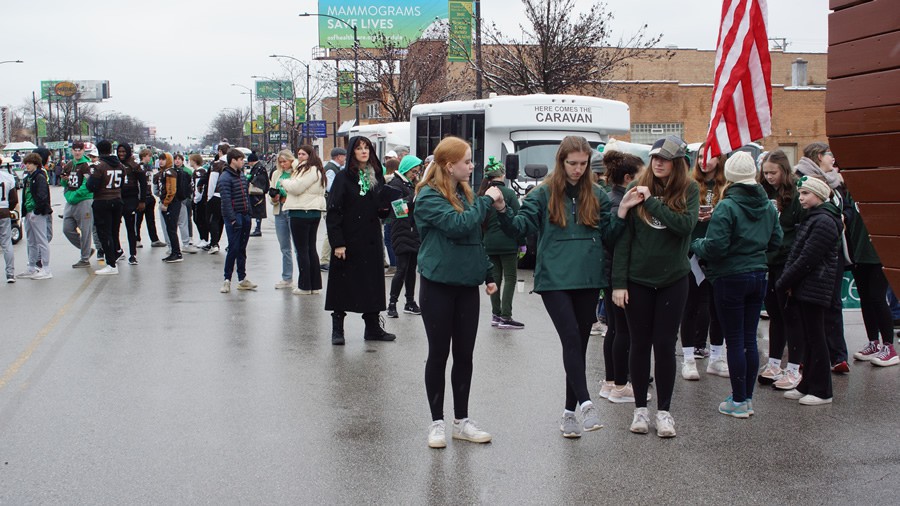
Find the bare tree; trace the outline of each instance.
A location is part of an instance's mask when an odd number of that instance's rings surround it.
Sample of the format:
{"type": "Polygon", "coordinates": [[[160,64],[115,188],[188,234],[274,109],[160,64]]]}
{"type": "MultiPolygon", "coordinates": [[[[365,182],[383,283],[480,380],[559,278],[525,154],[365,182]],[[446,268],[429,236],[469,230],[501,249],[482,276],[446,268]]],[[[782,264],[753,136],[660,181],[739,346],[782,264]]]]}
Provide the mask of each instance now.
{"type": "MultiPolygon", "coordinates": [[[[521,24],[522,36],[518,39],[507,37],[493,22],[482,33],[486,44],[480,69],[488,89],[504,94],[517,95],[533,93],[592,93],[599,96],[607,92],[610,78],[616,70],[635,59],[650,59],[671,58],[673,53],[648,51],[660,42],[662,35],[647,36],[647,24],[630,36],[621,38],[615,45],[611,44],[613,13],[608,11],[605,3],[597,2],[586,12],[577,15],[575,0],[522,0],[529,27],[521,24]]],[[[470,65],[478,72],[474,59],[470,58],[470,65]]]]}
{"type": "Polygon", "coordinates": [[[427,96],[429,100],[445,100],[453,98],[446,77],[448,71],[447,58],[448,44],[446,36],[424,36],[407,46],[403,41],[396,41],[383,32],[371,34],[376,46],[371,49],[362,49],[359,73],[359,100],[377,104],[391,121],[409,121],[411,107],[427,96]]]}
{"type": "Polygon", "coordinates": [[[217,116],[211,121],[208,132],[203,139],[203,143],[207,145],[216,145],[223,139],[229,139],[229,142],[236,143],[247,138],[244,134],[244,123],[249,120],[249,109],[226,109],[219,112],[217,116]]]}

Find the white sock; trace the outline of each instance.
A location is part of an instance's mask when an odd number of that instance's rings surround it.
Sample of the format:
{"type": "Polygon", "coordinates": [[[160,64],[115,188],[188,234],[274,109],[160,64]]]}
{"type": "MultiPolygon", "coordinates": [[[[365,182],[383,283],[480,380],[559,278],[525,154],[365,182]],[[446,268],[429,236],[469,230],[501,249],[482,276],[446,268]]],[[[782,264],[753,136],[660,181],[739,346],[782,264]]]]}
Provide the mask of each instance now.
{"type": "Polygon", "coordinates": [[[776,368],[780,368],[781,362],[781,360],[776,358],[769,358],[769,366],[776,368]]]}
{"type": "Polygon", "coordinates": [[[581,411],[584,412],[584,411],[592,406],[592,401],[588,400],[581,404],[581,411]]]}
{"type": "Polygon", "coordinates": [[[794,374],[799,375],[800,366],[801,365],[792,363],[788,363],[787,370],[794,373],[794,374]]]}
{"type": "Polygon", "coordinates": [[[570,410],[565,409],[564,412],[564,416],[575,415],[575,412],[570,410]]]}
{"type": "Polygon", "coordinates": [[[724,346],[725,345],[711,345],[710,350],[711,360],[717,360],[721,358],[724,346]]]}
{"type": "Polygon", "coordinates": [[[683,347],[683,354],[684,362],[693,362],[695,361],[694,352],[694,347],[683,347]]]}

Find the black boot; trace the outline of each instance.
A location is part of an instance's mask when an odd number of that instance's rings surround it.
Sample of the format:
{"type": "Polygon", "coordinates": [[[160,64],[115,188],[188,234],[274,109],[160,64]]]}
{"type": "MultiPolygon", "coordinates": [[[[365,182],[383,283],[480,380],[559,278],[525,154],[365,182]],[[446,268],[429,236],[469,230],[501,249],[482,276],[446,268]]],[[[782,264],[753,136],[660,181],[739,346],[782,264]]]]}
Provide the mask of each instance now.
{"type": "Polygon", "coordinates": [[[378,313],[367,313],[362,316],[365,322],[365,328],[364,339],[368,341],[394,341],[397,337],[393,334],[389,333],[384,330],[382,321],[378,313]]]}
{"type": "Polygon", "coordinates": [[[345,313],[341,312],[333,312],[332,317],[333,327],[331,340],[333,345],[345,345],[344,330],[344,321],[345,313]]]}

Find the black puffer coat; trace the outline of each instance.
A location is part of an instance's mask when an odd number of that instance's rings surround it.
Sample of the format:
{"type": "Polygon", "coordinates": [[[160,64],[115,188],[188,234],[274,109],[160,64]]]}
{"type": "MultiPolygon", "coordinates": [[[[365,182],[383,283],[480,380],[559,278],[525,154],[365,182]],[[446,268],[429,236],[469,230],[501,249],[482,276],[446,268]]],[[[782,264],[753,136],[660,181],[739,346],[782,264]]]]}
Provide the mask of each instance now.
{"type": "Polygon", "coordinates": [[[386,185],[397,189],[402,192],[402,199],[406,200],[408,205],[408,216],[403,218],[394,217],[391,227],[391,242],[393,250],[395,254],[417,254],[420,247],[420,238],[413,218],[414,204],[413,198],[414,192],[414,184],[403,179],[399,176],[396,176],[386,185]]]}
{"type": "Polygon", "coordinates": [[[829,202],[810,210],[805,219],[799,226],[794,242],[783,272],[776,285],[777,289],[792,289],[792,296],[797,300],[823,307],[830,307],[834,296],[834,281],[838,272],[839,265],[843,265],[842,260],[841,245],[842,223],[840,210],[829,202]]]}

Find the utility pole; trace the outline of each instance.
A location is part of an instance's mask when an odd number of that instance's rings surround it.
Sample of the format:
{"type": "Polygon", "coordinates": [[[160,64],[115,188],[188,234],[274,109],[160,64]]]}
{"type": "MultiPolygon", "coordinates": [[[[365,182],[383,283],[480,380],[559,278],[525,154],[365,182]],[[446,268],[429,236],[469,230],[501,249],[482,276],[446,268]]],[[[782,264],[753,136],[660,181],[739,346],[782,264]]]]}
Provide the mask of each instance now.
{"type": "Polygon", "coordinates": [[[480,0],[474,0],[475,10],[474,9],[475,20],[475,34],[476,68],[476,99],[483,98],[482,55],[481,28],[480,0]]]}

